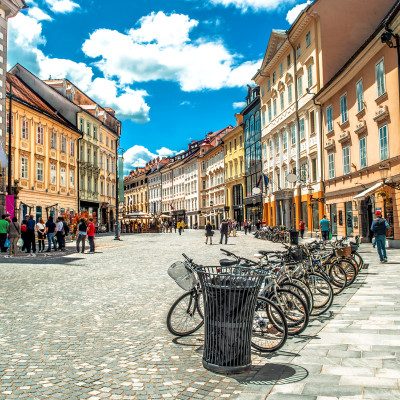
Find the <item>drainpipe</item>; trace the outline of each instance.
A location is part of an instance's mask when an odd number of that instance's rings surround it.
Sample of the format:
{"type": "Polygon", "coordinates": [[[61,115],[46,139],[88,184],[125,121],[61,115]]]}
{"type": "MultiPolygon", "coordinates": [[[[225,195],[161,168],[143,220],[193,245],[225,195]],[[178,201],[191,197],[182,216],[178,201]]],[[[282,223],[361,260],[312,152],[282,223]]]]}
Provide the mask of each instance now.
{"type": "Polygon", "coordinates": [[[77,143],[77,157],[78,155],[77,162],[77,205],[78,209],[77,212],[79,215],[80,211],[80,165],[81,161],[80,160],[81,156],[80,151],[80,142],[83,138],[83,133],[82,136],[78,138],[77,143]]]}
{"type": "MultiPolygon", "coordinates": [[[[295,102],[296,126],[297,130],[296,135],[296,174],[300,173],[300,126],[299,110],[298,103],[298,99],[297,76],[297,57],[296,50],[289,37],[289,34],[286,32],[287,39],[289,43],[293,50],[294,68],[294,80],[295,102]]],[[[303,219],[302,211],[301,196],[301,192],[302,182],[300,178],[298,187],[299,195],[299,221],[303,219]]]]}

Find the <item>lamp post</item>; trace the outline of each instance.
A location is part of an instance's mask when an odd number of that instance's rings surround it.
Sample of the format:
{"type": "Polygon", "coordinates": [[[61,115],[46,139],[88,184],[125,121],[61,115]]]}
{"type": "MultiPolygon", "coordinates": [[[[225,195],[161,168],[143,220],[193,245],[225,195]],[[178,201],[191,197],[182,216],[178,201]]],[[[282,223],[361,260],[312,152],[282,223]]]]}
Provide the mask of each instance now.
{"type": "Polygon", "coordinates": [[[120,240],[119,217],[119,172],[120,174],[119,165],[119,156],[120,154],[123,162],[123,155],[125,151],[123,148],[119,147],[119,141],[117,142],[116,151],[116,203],[116,213],[115,232],[115,236],[114,240],[120,240]]]}

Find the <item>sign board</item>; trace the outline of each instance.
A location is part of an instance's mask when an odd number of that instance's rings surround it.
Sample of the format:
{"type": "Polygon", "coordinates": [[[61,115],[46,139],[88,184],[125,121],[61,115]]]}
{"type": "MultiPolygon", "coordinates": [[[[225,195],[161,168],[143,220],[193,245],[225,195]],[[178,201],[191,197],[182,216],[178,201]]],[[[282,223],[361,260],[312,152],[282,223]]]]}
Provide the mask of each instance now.
{"type": "Polygon", "coordinates": [[[15,196],[13,195],[6,195],[6,206],[5,211],[10,214],[11,219],[15,216],[14,209],[15,200],[15,196]]]}
{"type": "Polygon", "coordinates": [[[253,195],[257,195],[261,193],[261,189],[259,187],[255,187],[252,189],[252,193],[253,195]]]}

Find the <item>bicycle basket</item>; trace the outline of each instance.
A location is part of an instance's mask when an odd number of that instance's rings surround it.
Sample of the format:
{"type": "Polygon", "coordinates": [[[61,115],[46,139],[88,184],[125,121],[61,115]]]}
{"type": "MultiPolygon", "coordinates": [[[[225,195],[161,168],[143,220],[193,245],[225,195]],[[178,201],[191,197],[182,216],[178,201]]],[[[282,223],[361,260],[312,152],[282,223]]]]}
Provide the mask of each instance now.
{"type": "Polygon", "coordinates": [[[350,245],[351,249],[351,253],[356,253],[358,250],[359,245],[355,243],[351,242],[350,245]]]}
{"type": "Polygon", "coordinates": [[[345,246],[337,250],[337,255],[340,257],[346,257],[351,255],[351,247],[349,246],[345,246]]]}
{"type": "Polygon", "coordinates": [[[184,291],[189,291],[195,287],[197,283],[197,278],[195,273],[187,267],[184,262],[178,261],[171,265],[168,269],[168,274],[184,291]]]}

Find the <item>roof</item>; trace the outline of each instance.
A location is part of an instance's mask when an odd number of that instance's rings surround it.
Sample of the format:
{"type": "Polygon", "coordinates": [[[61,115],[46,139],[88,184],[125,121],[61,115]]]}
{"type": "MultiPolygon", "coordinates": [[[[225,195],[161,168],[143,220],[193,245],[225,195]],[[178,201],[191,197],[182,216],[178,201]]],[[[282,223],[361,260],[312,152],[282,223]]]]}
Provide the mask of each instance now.
{"type": "Polygon", "coordinates": [[[383,28],[392,22],[395,17],[400,11],[400,0],[397,0],[393,6],[388,13],[380,23],[376,30],[372,34],[364,43],[350,58],[339,70],[324,86],[314,97],[317,98],[331,86],[337,79],[351,64],[358,56],[373,40],[379,33],[383,28]]]}
{"type": "Polygon", "coordinates": [[[12,85],[12,92],[13,98],[49,116],[67,126],[75,129],[70,123],[59,114],[58,115],[57,111],[46,102],[35,92],[21,80],[16,76],[10,73],[7,73],[6,80],[6,87],[7,95],[10,95],[10,85],[12,85]]]}

